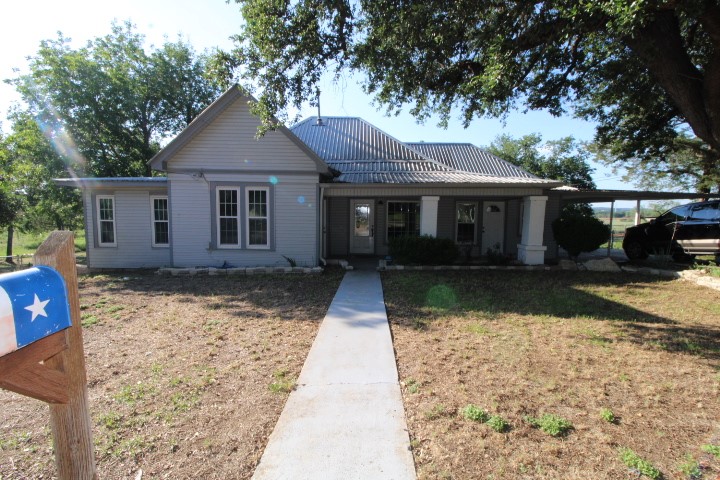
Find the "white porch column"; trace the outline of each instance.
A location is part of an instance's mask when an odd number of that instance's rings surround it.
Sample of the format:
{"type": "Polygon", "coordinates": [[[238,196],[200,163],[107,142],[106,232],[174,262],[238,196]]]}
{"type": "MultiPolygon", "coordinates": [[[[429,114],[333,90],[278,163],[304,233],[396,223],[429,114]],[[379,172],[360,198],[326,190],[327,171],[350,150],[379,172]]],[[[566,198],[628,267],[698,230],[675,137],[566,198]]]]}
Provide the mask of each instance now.
{"type": "Polygon", "coordinates": [[[544,263],[544,255],[547,247],[543,245],[543,235],[545,224],[545,208],[548,196],[529,196],[524,198],[523,211],[523,219],[521,243],[518,246],[518,259],[523,263],[527,265],[536,265],[544,263]]]}
{"type": "Polygon", "coordinates": [[[437,236],[437,224],[439,196],[421,196],[421,211],[420,234],[435,237],[437,236]]]}

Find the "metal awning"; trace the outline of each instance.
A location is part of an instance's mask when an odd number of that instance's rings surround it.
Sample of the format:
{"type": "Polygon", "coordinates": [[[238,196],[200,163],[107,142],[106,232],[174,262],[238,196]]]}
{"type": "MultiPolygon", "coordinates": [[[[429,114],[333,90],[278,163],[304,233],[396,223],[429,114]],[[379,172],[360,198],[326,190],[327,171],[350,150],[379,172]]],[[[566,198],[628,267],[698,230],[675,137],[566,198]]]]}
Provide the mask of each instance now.
{"type": "Polygon", "coordinates": [[[720,193],[715,193],[707,194],[695,192],[668,192],[646,191],[620,190],[582,190],[556,189],[552,191],[558,193],[561,198],[568,201],[592,203],[609,202],[620,200],[640,201],[647,200],[699,199],[708,198],[715,198],[720,197],[720,193]]]}

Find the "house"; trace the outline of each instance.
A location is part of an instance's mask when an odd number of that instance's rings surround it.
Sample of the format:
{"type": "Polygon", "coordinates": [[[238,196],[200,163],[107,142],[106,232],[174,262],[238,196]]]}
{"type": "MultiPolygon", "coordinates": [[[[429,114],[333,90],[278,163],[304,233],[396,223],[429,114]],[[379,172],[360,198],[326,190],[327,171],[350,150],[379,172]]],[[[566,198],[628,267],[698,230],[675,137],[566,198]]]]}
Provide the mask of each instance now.
{"type": "Polygon", "coordinates": [[[389,240],[396,236],[424,234],[453,239],[469,254],[480,255],[491,249],[515,256],[525,264],[539,264],[556,253],[549,225],[559,215],[560,198],[551,192],[562,183],[538,178],[470,144],[401,142],[360,118],[328,117],[308,119],[288,129],[283,126],[259,139],[255,138],[259,120],[249,112],[249,99],[235,86],[222,95],[149,162],[154,170],[166,173],[165,177],[137,178],[86,178],[57,180],[59,184],[83,189],[88,266],[102,268],[127,268],[217,266],[266,266],[287,265],[290,258],[299,265],[315,266],[327,258],[343,258],[354,255],[387,255],[389,240]]]}

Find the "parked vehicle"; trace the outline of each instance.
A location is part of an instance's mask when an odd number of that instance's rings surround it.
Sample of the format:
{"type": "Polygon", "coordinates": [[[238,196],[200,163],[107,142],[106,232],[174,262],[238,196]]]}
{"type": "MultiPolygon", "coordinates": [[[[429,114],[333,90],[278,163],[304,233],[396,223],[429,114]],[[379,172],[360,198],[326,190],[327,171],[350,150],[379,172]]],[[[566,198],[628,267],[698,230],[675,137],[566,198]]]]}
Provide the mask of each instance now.
{"type": "Polygon", "coordinates": [[[649,254],[671,254],[675,260],[691,258],[697,255],[715,255],[716,262],[720,261],[720,199],[677,206],[669,210],[650,222],[627,228],[623,242],[623,249],[630,260],[647,258],[649,254]]]}

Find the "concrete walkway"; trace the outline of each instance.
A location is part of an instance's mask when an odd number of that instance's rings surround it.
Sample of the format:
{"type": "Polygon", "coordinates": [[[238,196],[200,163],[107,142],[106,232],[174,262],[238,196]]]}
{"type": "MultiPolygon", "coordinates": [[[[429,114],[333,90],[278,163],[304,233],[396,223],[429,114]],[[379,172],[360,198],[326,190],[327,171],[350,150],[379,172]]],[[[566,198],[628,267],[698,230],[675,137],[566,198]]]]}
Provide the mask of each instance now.
{"type": "Polygon", "coordinates": [[[351,271],[346,273],[315,339],[300,375],[297,389],[291,393],[253,477],[257,480],[348,479],[415,479],[416,475],[408,435],[394,354],[379,274],[368,271],[351,271]]]}

